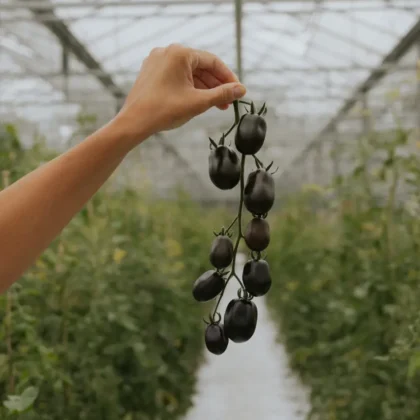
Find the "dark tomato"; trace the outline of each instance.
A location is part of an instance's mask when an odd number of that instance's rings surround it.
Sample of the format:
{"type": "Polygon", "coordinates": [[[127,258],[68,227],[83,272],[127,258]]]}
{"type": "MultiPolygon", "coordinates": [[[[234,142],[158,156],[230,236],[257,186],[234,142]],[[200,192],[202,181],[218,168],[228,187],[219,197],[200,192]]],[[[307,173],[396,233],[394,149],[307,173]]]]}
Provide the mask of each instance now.
{"type": "Polygon", "coordinates": [[[266,294],[271,287],[272,282],[269,270],[269,264],[264,260],[249,260],[245,265],[243,271],[243,281],[246,289],[251,295],[256,296],[262,296],[266,294]]]}
{"type": "Polygon", "coordinates": [[[256,114],[245,114],[241,119],[236,132],[235,139],[235,146],[240,153],[247,155],[252,155],[257,153],[263,145],[266,136],[267,126],[265,119],[263,117],[256,114]]]}
{"type": "Polygon", "coordinates": [[[226,334],[230,340],[236,343],[242,343],[248,341],[253,335],[255,331],[258,317],[258,313],[256,305],[251,301],[240,299],[233,299],[228,305],[224,317],[224,325],[226,334]]]}
{"type": "Polygon", "coordinates": [[[219,146],[214,150],[212,150],[209,156],[209,175],[211,180],[215,186],[222,190],[228,190],[234,188],[238,183],[240,179],[240,162],[237,155],[234,150],[226,146],[219,146]]]}
{"type": "Polygon", "coordinates": [[[224,353],[228,346],[229,340],[225,333],[224,328],[222,324],[211,324],[206,328],[205,335],[205,343],[208,350],[212,353],[216,355],[220,355],[224,353]]]}
{"type": "Polygon", "coordinates": [[[223,290],[225,282],[223,278],[220,274],[213,270],[209,270],[204,273],[194,282],[193,289],[193,296],[197,301],[201,302],[205,302],[210,300],[216,297],[223,290]]]}
{"type": "Polygon", "coordinates": [[[267,248],[270,242],[270,228],[268,223],[266,220],[258,218],[253,218],[249,223],[246,229],[245,234],[245,241],[250,250],[257,251],[262,251],[267,248]]]}
{"type": "Polygon", "coordinates": [[[218,235],[214,240],[211,248],[210,257],[210,261],[212,265],[218,269],[226,268],[230,265],[233,259],[234,250],[232,240],[228,236],[224,235],[218,235]]]}
{"type": "Polygon", "coordinates": [[[244,203],[248,211],[257,215],[264,215],[272,208],[275,197],[275,188],[273,176],[263,169],[259,169],[250,173],[244,190],[244,203]]]}

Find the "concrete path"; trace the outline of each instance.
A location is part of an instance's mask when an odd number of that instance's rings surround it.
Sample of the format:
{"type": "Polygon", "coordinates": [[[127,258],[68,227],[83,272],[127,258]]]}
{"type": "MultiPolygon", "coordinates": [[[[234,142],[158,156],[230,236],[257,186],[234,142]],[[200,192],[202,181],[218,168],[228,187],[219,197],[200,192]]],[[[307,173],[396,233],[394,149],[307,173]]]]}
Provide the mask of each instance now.
{"type": "MultiPolygon", "coordinates": [[[[194,400],[194,406],[186,416],[184,420],[304,420],[308,411],[308,393],[294,376],[290,372],[284,348],[276,342],[276,327],[269,316],[264,297],[254,299],[259,311],[259,318],[255,334],[248,343],[237,344],[230,342],[228,348],[222,356],[215,356],[206,351],[206,362],[199,371],[197,391],[194,400]]],[[[235,297],[239,286],[233,278],[229,284],[221,303],[221,308],[220,312],[222,316],[229,301],[235,297]]],[[[245,257],[241,255],[239,261],[238,273],[242,273],[242,268],[245,257]]]]}

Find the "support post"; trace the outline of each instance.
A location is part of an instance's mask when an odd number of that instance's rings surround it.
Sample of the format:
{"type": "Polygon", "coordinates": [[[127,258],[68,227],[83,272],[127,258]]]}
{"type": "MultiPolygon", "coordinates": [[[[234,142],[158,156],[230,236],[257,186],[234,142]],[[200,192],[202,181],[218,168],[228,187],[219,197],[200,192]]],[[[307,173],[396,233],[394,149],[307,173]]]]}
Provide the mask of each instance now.
{"type": "Polygon", "coordinates": [[[338,129],[337,124],[334,124],[331,130],[332,138],[332,150],[333,170],[333,174],[334,178],[338,177],[340,175],[339,168],[339,133],[338,129]]]}
{"type": "Polygon", "coordinates": [[[368,98],[368,94],[365,92],[362,97],[362,132],[365,137],[369,134],[371,126],[371,120],[369,107],[368,98]]]}
{"type": "Polygon", "coordinates": [[[314,179],[315,183],[320,184],[322,183],[322,171],[323,167],[322,163],[323,147],[323,142],[319,142],[316,148],[314,156],[314,179]]]}
{"type": "Polygon", "coordinates": [[[242,4],[242,0],[235,0],[235,8],[236,40],[236,59],[237,75],[242,84],[244,82],[243,78],[242,59],[242,21],[243,15],[242,4]]]}
{"type": "Polygon", "coordinates": [[[69,55],[68,50],[64,44],[61,44],[62,52],[62,58],[61,62],[62,66],[62,75],[64,76],[63,85],[63,91],[66,97],[68,97],[69,93],[69,86],[68,82],[69,70],[69,55]]]}
{"type": "Polygon", "coordinates": [[[415,110],[416,120],[415,122],[417,127],[419,139],[420,137],[420,38],[417,42],[417,53],[416,74],[417,85],[416,98],[416,103],[415,110]]]}

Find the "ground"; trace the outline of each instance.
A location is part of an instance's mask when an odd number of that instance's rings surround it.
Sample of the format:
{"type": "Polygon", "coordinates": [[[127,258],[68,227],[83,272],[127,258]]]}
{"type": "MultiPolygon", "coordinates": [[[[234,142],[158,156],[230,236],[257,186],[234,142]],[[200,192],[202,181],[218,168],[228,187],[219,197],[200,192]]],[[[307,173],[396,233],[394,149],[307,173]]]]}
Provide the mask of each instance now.
{"type": "MultiPolygon", "coordinates": [[[[308,410],[308,393],[291,372],[288,366],[287,356],[283,347],[276,342],[277,329],[269,315],[264,298],[255,298],[259,313],[259,318],[256,332],[249,342],[241,344],[230,342],[227,350],[222,356],[214,356],[206,351],[206,362],[199,371],[197,393],[194,398],[194,405],[184,420],[201,420],[205,419],[224,420],[304,420],[308,410]]],[[[238,284],[232,280],[229,284],[221,303],[221,314],[223,314],[228,302],[237,295],[238,284]]],[[[245,256],[239,255],[238,273],[242,273],[242,268],[245,256]]],[[[273,287],[275,287],[275,279],[273,279],[273,287]]]]}

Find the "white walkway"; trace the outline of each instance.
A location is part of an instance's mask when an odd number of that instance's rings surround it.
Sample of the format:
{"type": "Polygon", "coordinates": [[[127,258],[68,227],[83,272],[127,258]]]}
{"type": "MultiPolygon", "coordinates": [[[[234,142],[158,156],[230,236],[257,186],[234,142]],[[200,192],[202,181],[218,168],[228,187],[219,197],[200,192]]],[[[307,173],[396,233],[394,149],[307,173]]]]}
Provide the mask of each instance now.
{"type": "MultiPolygon", "coordinates": [[[[187,415],[185,420],[304,420],[308,410],[307,393],[295,377],[290,374],[285,351],[282,346],[276,343],[276,328],[268,314],[264,297],[254,299],[259,311],[259,318],[255,334],[248,343],[237,344],[230,342],[226,352],[220,356],[215,356],[206,351],[206,363],[200,370],[198,379],[197,394],[194,399],[194,406],[187,415]]],[[[221,304],[220,312],[222,316],[229,301],[236,296],[239,285],[233,278],[229,284],[221,304]]],[[[238,273],[242,273],[243,256],[238,268],[238,273]]]]}

